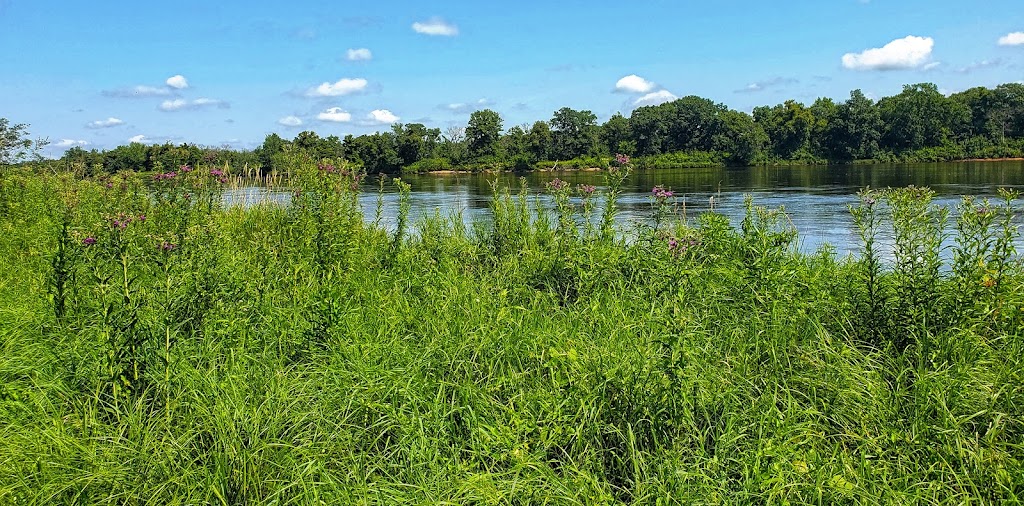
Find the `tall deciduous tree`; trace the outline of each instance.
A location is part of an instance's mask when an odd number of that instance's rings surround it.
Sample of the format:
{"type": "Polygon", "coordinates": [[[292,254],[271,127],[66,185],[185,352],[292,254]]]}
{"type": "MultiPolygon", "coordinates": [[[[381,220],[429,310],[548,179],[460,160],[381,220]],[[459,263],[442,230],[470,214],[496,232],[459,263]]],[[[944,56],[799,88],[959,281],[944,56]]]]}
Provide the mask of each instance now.
{"type": "Polygon", "coordinates": [[[592,154],[596,152],[598,140],[597,118],[595,114],[588,110],[577,111],[567,107],[564,107],[555,112],[550,123],[552,131],[555,158],[563,160],[571,159],[592,154]]]}
{"type": "Polygon", "coordinates": [[[484,109],[471,114],[466,130],[469,156],[475,158],[498,155],[500,148],[499,141],[502,128],[502,117],[496,112],[489,109],[484,109]]]}

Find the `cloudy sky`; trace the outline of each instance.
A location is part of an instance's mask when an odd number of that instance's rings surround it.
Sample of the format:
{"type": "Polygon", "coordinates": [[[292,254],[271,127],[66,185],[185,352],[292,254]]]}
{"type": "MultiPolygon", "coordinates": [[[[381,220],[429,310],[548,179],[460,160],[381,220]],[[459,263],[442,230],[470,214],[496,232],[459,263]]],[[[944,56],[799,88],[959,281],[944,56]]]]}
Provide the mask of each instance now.
{"type": "Polygon", "coordinates": [[[394,122],[419,122],[442,128],[464,124],[472,111],[488,107],[502,114],[506,127],[548,118],[561,106],[593,110],[602,121],[613,114],[687,95],[700,95],[744,111],[794,98],[808,103],[821,95],[842,100],[857,87],[873,98],[898,93],[904,83],[935,82],[943,92],[1024,80],[1024,12],[1018,0],[788,0],[784,2],[658,0],[627,3],[586,0],[500,3],[463,0],[436,2],[242,2],[231,0],[162,2],[0,0],[0,117],[31,125],[31,133],[51,139],[50,156],[75,145],[103,149],[130,142],[182,142],[252,148],[272,131],[288,138],[305,129],[324,135],[360,134],[388,128],[394,122]]]}

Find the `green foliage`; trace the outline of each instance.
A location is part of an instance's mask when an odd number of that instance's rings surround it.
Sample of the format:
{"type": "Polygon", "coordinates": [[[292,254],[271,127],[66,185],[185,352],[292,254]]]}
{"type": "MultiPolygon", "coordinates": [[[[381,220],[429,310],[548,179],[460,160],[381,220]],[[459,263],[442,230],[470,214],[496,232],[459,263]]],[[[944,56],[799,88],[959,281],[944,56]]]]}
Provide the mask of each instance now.
{"type": "Polygon", "coordinates": [[[474,111],[470,116],[465,132],[469,156],[475,158],[498,155],[501,147],[499,143],[502,127],[502,120],[498,112],[488,109],[474,111]]]}
{"type": "Polygon", "coordinates": [[[221,166],[195,166],[145,182],[130,174],[88,180],[5,171],[0,179],[0,478],[0,504],[471,504],[514,503],[1013,504],[1024,489],[1024,274],[1016,251],[1018,195],[1004,191],[993,201],[965,199],[958,210],[952,259],[941,256],[944,214],[924,188],[866,191],[852,210],[865,253],[849,259],[797,252],[795,233],[783,210],[759,207],[751,199],[739,224],[713,212],[683,223],[667,188],[651,195],[657,225],[615,230],[618,190],[632,163],[621,155],[610,165],[604,191],[552,182],[553,214],[525,189],[494,188],[490,218],[467,227],[458,215],[409,222],[409,187],[396,180],[400,199],[377,212],[394,218],[365,222],[359,192],[363,172],[349,163],[290,153],[284,158],[295,192],[289,205],[220,208],[221,166]]]}
{"type": "MultiPolygon", "coordinates": [[[[490,109],[472,112],[465,128],[453,125],[444,132],[418,123],[392,125],[391,130],[356,136],[322,138],[314,131],[303,131],[290,141],[272,133],[252,152],[188,145],[127,145],[104,152],[73,147],[61,158],[66,171],[86,176],[124,171],[164,171],[184,164],[221,163],[269,174],[285,174],[292,152],[315,159],[342,159],[364,166],[369,173],[433,172],[442,158],[449,162],[452,169],[470,171],[522,171],[551,168],[556,160],[564,169],[577,167],[576,160],[610,156],[616,153],[634,156],[649,167],[688,167],[797,164],[920,162],[1020,157],[1024,140],[1024,84],[1010,83],[991,88],[977,87],[945,97],[933,83],[906,85],[900,94],[874,101],[855,89],[843,103],[820,97],[809,106],[792,99],[773,106],[756,107],[751,115],[701,97],[689,96],[654,106],[637,107],[626,117],[616,112],[601,126],[594,112],[563,107],[554,112],[550,121],[539,121],[502,130],[502,117],[490,109]]],[[[8,163],[25,160],[42,145],[25,140],[24,124],[10,127],[4,119],[2,149],[8,163]]]]}

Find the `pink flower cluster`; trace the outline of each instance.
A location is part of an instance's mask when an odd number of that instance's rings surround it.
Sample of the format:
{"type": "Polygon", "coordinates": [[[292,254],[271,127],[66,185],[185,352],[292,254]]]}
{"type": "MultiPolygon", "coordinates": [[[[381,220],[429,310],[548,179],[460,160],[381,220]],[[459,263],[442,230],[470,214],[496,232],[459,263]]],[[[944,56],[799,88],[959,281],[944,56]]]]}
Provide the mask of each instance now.
{"type": "Polygon", "coordinates": [[[111,227],[116,229],[123,230],[127,228],[132,222],[145,222],[146,217],[143,213],[136,216],[128,215],[124,213],[120,213],[111,220],[111,227]]]}
{"type": "Polygon", "coordinates": [[[564,189],[568,187],[570,184],[558,178],[557,178],[545,184],[549,191],[554,191],[556,192],[564,189]]]}
{"type": "Polygon", "coordinates": [[[596,186],[592,185],[578,184],[577,189],[578,193],[585,196],[590,196],[594,194],[596,190],[596,186]]]}
{"type": "Polygon", "coordinates": [[[163,180],[168,180],[173,179],[177,177],[177,173],[173,171],[154,175],[154,180],[160,181],[163,180]]]}
{"type": "Polygon", "coordinates": [[[669,198],[673,197],[674,193],[662,185],[657,185],[652,190],[652,194],[656,199],[661,200],[665,200],[669,198]]]}
{"type": "Polygon", "coordinates": [[[670,253],[676,256],[681,255],[689,249],[699,245],[699,241],[693,238],[683,239],[672,237],[667,242],[670,253]]]}

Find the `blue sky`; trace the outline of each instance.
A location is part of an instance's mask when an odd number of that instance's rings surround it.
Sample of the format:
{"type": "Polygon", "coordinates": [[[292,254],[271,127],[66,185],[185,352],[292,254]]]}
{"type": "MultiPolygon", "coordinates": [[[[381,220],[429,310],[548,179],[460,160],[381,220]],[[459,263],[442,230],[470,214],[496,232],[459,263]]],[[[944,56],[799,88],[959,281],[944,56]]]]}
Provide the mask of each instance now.
{"type": "Polygon", "coordinates": [[[627,115],[635,106],[696,94],[744,111],[794,98],[810,104],[819,95],[844,100],[855,87],[876,98],[897,93],[905,83],[935,82],[945,93],[1024,80],[1024,12],[1018,0],[797,0],[773,2],[743,0],[614,2],[590,1],[496,3],[472,1],[422,2],[263,2],[259,1],[93,2],[38,0],[0,0],[0,117],[31,125],[30,131],[51,141],[47,154],[57,156],[72,145],[103,149],[136,140],[253,148],[271,131],[290,139],[303,130],[340,136],[390,128],[390,122],[421,122],[439,128],[464,125],[472,109],[491,108],[503,115],[505,128],[550,117],[561,106],[593,110],[602,122],[617,111],[627,115]]]}

